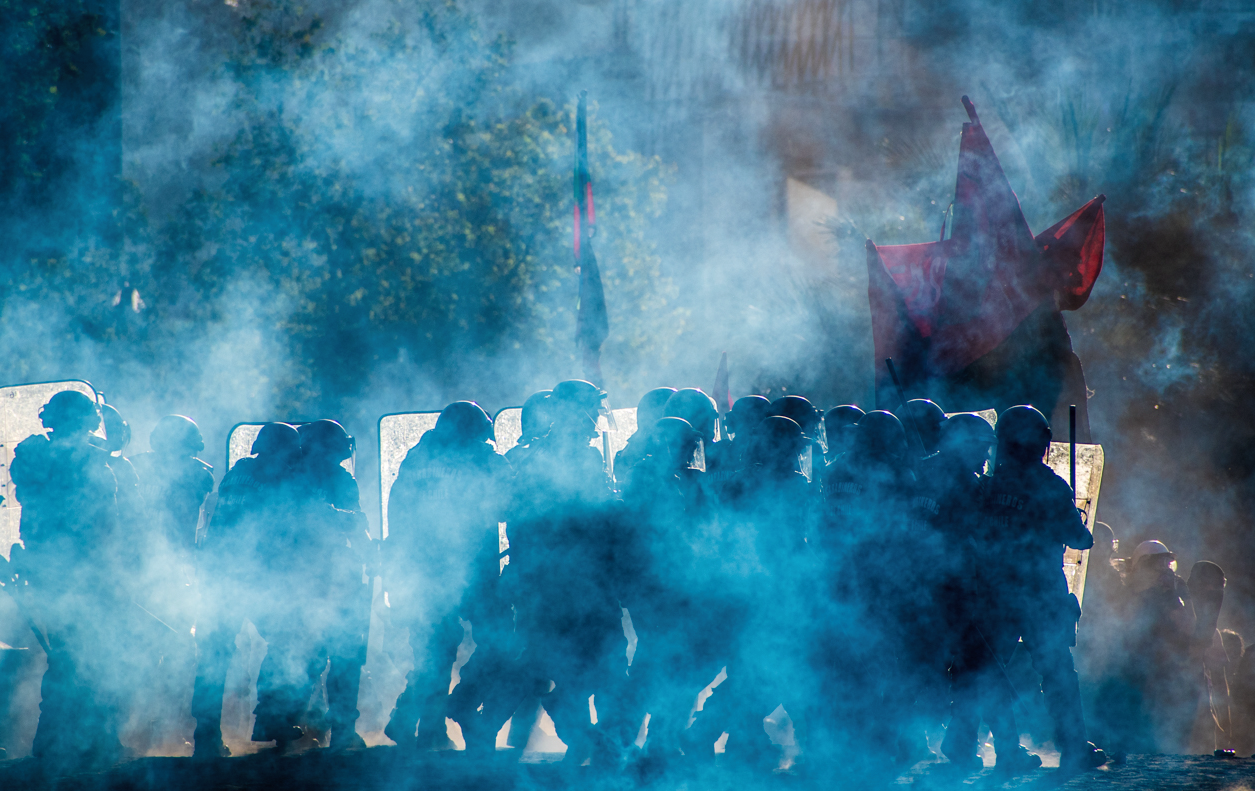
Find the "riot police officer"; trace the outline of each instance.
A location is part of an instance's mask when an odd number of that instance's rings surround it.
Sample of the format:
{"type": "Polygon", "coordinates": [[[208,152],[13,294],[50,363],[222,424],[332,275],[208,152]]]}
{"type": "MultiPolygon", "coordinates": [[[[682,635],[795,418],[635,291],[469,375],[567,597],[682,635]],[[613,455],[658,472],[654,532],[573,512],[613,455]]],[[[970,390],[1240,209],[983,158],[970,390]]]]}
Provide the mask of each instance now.
{"type": "Polygon", "coordinates": [[[46,632],[47,669],[42,679],[40,713],[32,754],[56,771],[65,772],[109,765],[122,755],[118,736],[118,712],[116,616],[123,601],[118,580],[119,570],[112,562],[117,526],[116,483],[107,452],[91,444],[91,433],[102,423],[94,401],[80,392],[66,391],[55,394],[40,411],[40,420],[50,435],[35,434],[16,447],[11,472],[16,498],[21,505],[21,546],[14,545],[10,561],[15,580],[10,588],[30,617],[46,632]]]}
{"type": "Polygon", "coordinates": [[[149,436],[150,451],[130,458],[139,479],[140,491],[156,533],[162,536],[171,550],[190,561],[190,554],[195,546],[202,508],[206,499],[213,489],[213,467],[196,456],[204,449],[204,441],[198,426],[192,419],[181,415],[167,415],[159,420],[149,436]]]}
{"type": "Polygon", "coordinates": [[[911,666],[906,644],[916,636],[899,627],[904,613],[909,613],[917,595],[912,579],[898,572],[901,548],[912,544],[906,513],[915,479],[907,463],[906,433],[895,415],[880,410],[867,413],[856,426],[851,449],[827,468],[823,481],[823,512],[815,546],[829,567],[845,571],[828,576],[827,602],[834,613],[819,641],[830,646],[830,668],[823,682],[833,687],[834,716],[850,734],[851,760],[864,760],[874,752],[885,753],[899,766],[914,759],[923,733],[910,730],[916,689],[910,677],[911,666]]]}
{"type": "Polygon", "coordinates": [[[737,399],[732,408],[724,417],[723,424],[730,435],[732,441],[728,449],[730,462],[735,470],[741,467],[754,430],[769,414],[771,401],[760,395],[749,395],[737,399]]]}
{"type": "Polygon", "coordinates": [[[317,545],[325,555],[319,564],[327,571],[325,594],[315,599],[326,615],[320,642],[327,660],[314,664],[313,684],[326,666],[327,723],[331,731],[329,745],[332,750],[359,749],[367,746],[355,730],[361,670],[365,663],[371,606],[370,571],[377,565],[356,479],[341,463],[354,457],[355,441],[338,422],[324,419],[302,424],[298,430],[301,443],[302,509],[306,514],[307,530],[321,532],[317,545]]]}
{"type": "Polygon", "coordinates": [[[446,716],[460,724],[468,750],[481,752],[495,749],[495,735],[517,703],[505,665],[511,637],[510,606],[500,584],[503,536],[499,531],[508,497],[509,465],[491,444],[493,422],[478,404],[461,400],[445,407],[433,428],[407,453],[388,497],[389,533],[384,543],[385,581],[394,622],[408,626],[415,662],[384,733],[402,746],[427,750],[443,746],[446,716]],[[463,635],[463,623],[469,624],[477,647],[450,696],[451,673],[463,635]]]}
{"type": "Polygon", "coordinates": [[[826,462],[830,464],[849,449],[854,431],[853,428],[865,413],[861,408],[853,405],[841,405],[828,410],[824,416],[825,433],[827,444],[826,462]]]}
{"type": "Polygon", "coordinates": [[[933,401],[925,399],[913,399],[907,402],[905,409],[899,408],[897,415],[910,432],[918,432],[922,448],[922,453],[925,457],[937,452],[940,439],[940,427],[946,419],[944,411],[933,401]]]}
{"type": "Polygon", "coordinates": [[[612,699],[625,670],[619,584],[614,561],[612,490],[600,453],[588,444],[596,437],[603,394],[595,385],[579,379],[558,383],[551,396],[553,424],[549,434],[537,443],[518,471],[510,514],[511,568],[517,571],[514,599],[520,629],[527,643],[526,662],[543,695],[542,703],[569,749],[564,760],[577,767],[590,757],[596,762],[615,761],[624,747],[610,731],[622,721],[612,699]],[[596,694],[598,725],[591,723],[588,699],[596,694]]]}
{"type": "MultiPolygon", "coordinates": [[[[646,765],[661,767],[681,754],[697,756],[704,746],[683,744],[692,704],[699,691],[716,676],[728,656],[719,648],[724,631],[720,611],[719,585],[712,560],[719,551],[713,539],[711,508],[698,479],[704,474],[692,467],[701,436],[682,418],[663,417],[650,429],[648,452],[638,462],[630,485],[624,493],[625,513],[618,530],[623,548],[615,554],[619,573],[625,580],[624,603],[630,612],[638,642],[630,672],[641,707],[632,719],[638,723],[646,712],[650,714],[646,765]]],[[[713,739],[703,749],[713,756],[713,739]]]]}
{"type": "Polygon", "coordinates": [[[798,424],[807,440],[807,450],[801,459],[802,472],[809,479],[813,479],[816,471],[823,467],[824,448],[819,434],[823,426],[823,414],[805,397],[798,395],[788,395],[775,400],[771,404],[769,415],[788,417],[798,424]]]}
{"type": "Polygon", "coordinates": [[[734,460],[730,451],[731,443],[716,442],[717,408],[713,398],[697,388],[686,388],[671,394],[664,409],[665,416],[683,418],[702,438],[702,460],[706,475],[702,477],[710,498],[714,499],[730,479],[733,472],[740,466],[734,460]]]}
{"type": "Polygon", "coordinates": [[[519,442],[505,454],[507,460],[514,468],[518,467],[524,457],[530,452],[532,444],[546,435],[552,424],[549,401],[551,390],[543,390],[532,394],[524,402],[520,411],[520,426],[521,432],[519,442]]]}
{"type": "Polygon", "coordinates": [[[800,457],[808,443],[798,423],[784,416],[768,416],[753,430],[744,465],[724,492],[722,521],[727,555],[741,566],[738,574],[727,574],[724,598],[736,614],[724,627],[733,643],[726,680],[709,699],[698,723],[724,719],[729,736],[726,750],[733,760],[765,770],[779,764],[779,753],[763,731],[763,719],[782,703],[793,720],[796,738],[812,750],[818,746],[806,742],[811,705],[798,682],[809,670],[807,627],[814,622],[813,560],[808,539],[813,530],[816,508],[814,490],[801,471],[800,457]]]}
{"type": "Polygon", "coordinates": [[[1080,613],[1076,597],[1069,593],[1062,568],[1063,548],[1089,549],[1094,541],[1077,511],[1073,491],[1042,461],[1052,437],[1048,420],[1032,406],[1014,406],[1001,413],[997,425],[996,471],[985,482],[978,543],[981,576],[989,592],[989,605],[999,610],[1007,627],[993,648],[1004,662],[1016,640],[1022,640],[1042,678],[1042,688],[1055,731],[1055,742],[1061,751],[1060,767],[1075,769],[1091,768],[1105,763],[1105,755],[1086,740],[1079,685],[1071,652],[1080,613]]]}
{"type": "Polygon", "coordinates": [[[624,448],[616,454],[613,467],[615,478],[620,490],[627,491],[632,470],[647,454],[651,436],[657,421],[663,417],[667,402],[676,389],[669,387],[660,387],[649,391],[643,395],[638,404],[636,414],[637,430],[628,440],[624,448]]]}
{"type": "Polygon", "coordinates": [[[932,659],[949,660],[952,684],[951,717],[941,751],[962,770],[977,771],[984,766],[977,750],[977,731],[982,715],[993,733],[999,769],[1005,772],[1032,769],[1041,765],[1041,760],[1021,746],[1013,708],[1014,692],[997,664],[986,635],[997,636],[1002,629],[988,608],[980,606],[988,594],[979,585],[973,541],[977,533],[981,502],[981,477],[996,439],[992,427],[978,415],[961,412],[941,424],[938,452],[920,463],[912,506],[914,543],[927,551],[916,553],[917,562],[911,564],[923,587],[918,614],[929,633],[943,635],[945,640],[917,659],[935,669],[932,659]]]}
{"type": "Polygon", "coordinates": [[[202,604],[196,628],[198,663],[191,711],[196,721],[194,756],[203,758],[229,755],[222,740],[221,719],[224,684],[234,641],[245,618],[251,621],[269,645],[258,680],[258,699],[253,740],[275,742],[280,753],[304,734],[300,724],[310,692],[309,673],[318,656],[308,636],[318,630],[307,602],[320,579],[311,580],[309,575],[320,573],[300,543],[301,527],[297,512],[301,491],[299,476],[300,438],[296,428],[282,422],[263,425],[251,448],[252,456],[240,459],[223,478],[213,519],[203,542],[198,572],[202,604]]]}

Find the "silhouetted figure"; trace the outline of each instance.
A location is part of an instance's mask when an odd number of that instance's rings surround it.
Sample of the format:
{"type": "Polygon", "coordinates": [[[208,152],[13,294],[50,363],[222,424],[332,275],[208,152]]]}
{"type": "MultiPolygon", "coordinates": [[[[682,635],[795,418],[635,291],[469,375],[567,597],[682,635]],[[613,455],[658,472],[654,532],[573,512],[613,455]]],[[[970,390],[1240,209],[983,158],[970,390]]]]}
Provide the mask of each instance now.
{"type": "Polygon", "coordinates": [[[981,500],[981,475],[997,437],[987,421],[972,413],[956,414],[941,424],[938,452],[920,463],[917,469],[918,482],[912,508],[921,528],[914,538],[928,548],[922,558],[929,567],[919,569],[931,582],[921,603],[921,611],[928,613],[931,623],[918,624],[922,634],[934,629],[949,642],[944,649],[951,653],[951,717],[941,750],[951,762],[968,771],[979,771],[983,766],[977,747],[978,725],[983,718],[994,735],[998,766],[1003,772],[1038,768],[1042,761],[1019,746],[1019,732],[1013,712],[1014,695],[985,635],[999,633],[999,626],[984,605],[989,596],[974,573],[978,564],[973,540],[977,534],[981,500]]]}
{"type": "Polygon", "coordinates": [[[560,738],[569,746],[565,761],[577,767],[587,759],[615,761],[625,745],[617,744],[606,725],[621,718],[613,697],[621,687],[625,669],[620,591],[614,562],[613,493],[600,453],[588,444],[598,435],[597,421],[603,395],[595,385],[578,379],[558,383],[551,396],[553,424],[547,436],[537,442],[517,472],[510,513],[510,568],[516,572],[514,601],[518,626],[527,646],[524,659],[560,738]],[[588,700],[595,694],[599,725],[592,725],[588,700]]]}
{"type": "Polygon", "coordinates": [[[462,401],[446,406],[434,427],[407,453],[389,495],[389,534],[384,543],[385,581],[395,624],[407,626],[415,663],[384,732],[401,746],[427,751],[445,746],[446,716],[459,722],[468,750],[482,752],[495,750],[495,735],[518,703],[517,683],[508,677],[507,657],[512,637],[510,602],[501,586],[502,523],[509,494],[509,465],[490,443],[493,433],[492,421],[478,404],[462,401]],[[477,647],[450,696],[451,674],[464,633],[462,622],[469,624],[477,647]]]}
{"type": "Polygon", "coordinates": [[[807,448],[801,455],[800,463],[802,472],[809,480],[813,480],[817,472],[823,468],[824,450],[821,435],[823,428],[823,413],[819,410],[805,397],[797,395],[789,395],[777,399],[771,403],[769,415],[782,416],[791,419],[799,425],[807,442],[807,448]]]}
{"type": "Polygon", "coordinates": [[[825,464],[831,464],[842,454],[848,451],[851,445],[854,434],[854,428],[866,412],[854,405],[841,405],[828,410],[824,415],[824,424],[827,443],[827,452],[825,458],[825,464]]]}
{"type": "Polygon", "coordinates": [[[701,436],[682,418],[664,417],[651,429],[647,455],[638,461],[630,486],[624,493],[624,512],[616,561],[624,581],[624,605],[629,609],[638,641],[630,672],[641,702],[633,719],[638,723],[647,711],[650,717],[645,766],[660,768],[683,754],[713,758],[714,733],[704,745],[684,742],[689,716],[698,692],[716,676],[728,657],[724,614],[718,594],[718,547],[711,532],[713,515],[699,478],[704,474],[692,467],[701,436]]]}
{"type": "Polygon", "coordinates": [[[673,387],[660,387],[649,391],[643,395],[638,404],[636,413],[637,429],[627,442],[624,448],[617,453],[614,460],[613,472],[620,492],[629,489],[632,470],[648,454],[650,441],[656,422],[663,417],[668,399],[677,391],[673,387]]]}
{"type": "Polygon", "coordinates": [[[923,455],[927,456],[937,452],[939,446],[941,426],[947,420],[944,411],[933,401],[925,399],[913,399],[907,402],[905,409],[900,407],[896,414],[902,422],[906,430],[913,449],[917,451],[913,434],[917,431],[923,447],[923,455]]]}
{"type": "Polygon", "coordinates": [[[202,507],[214,484],[212,466],[196,456],[205,449],[203,438],[195,421],[180,415],[169,415],[160,419],[149,436],[150,451],[130,458],[139,479],[140,490],[155,532],[163,537],[172,551],[190,563],[192,552],[195,548],[202,507]]]}
{"type": "Polygon", "coordinates": [[[1073,492],[1042,460],[1051,440],[1051,430],[1044,416],[1031,406],[1017,406],[1004,411],[997,422],[997,468],[986,481],[978,546],[982,579],[989,589],[989,607],[995,608],[1004,627],[989,641],[999,662],[1006,663],[1019,637],[1030,654],[1034,668],[1041,674],[1046,706],[1054,725],[1054,740],[1061,753],[1061,767],[1084,770],[1105,763],[1106,756],[1087,741],[1079,685],[1071,654],[1080,610],[1076,597],[1069,593],[1062,569],[1063,548],[1089,549],[1094,541],[1076,508],[1073,492]]]}
{"type": "Polygon", "coordinates": [[[303,513],[307,513],[307,531],[319,530],[318,548],[307,548],[326,556],[310,559],[326,572],[309,604],[323,608],[324,620],[318,642],[326,659],[314,664],[310,685],[315,685],[326,667],[327,724],[331,732],[329,746],[334,751],[365,748],[365,743],[355,730],[361,671],[366,659],[371,603],[371,579],[377,563],[375,543],[371,541],[365,515],[361,509],[357,480],[341,463],[354,457],[355,442],[340,424],[331,420],[320,420],[300,425],[302,493],[303,513]]]}
{"type": "Polygon", "coordinates": [[[525,401],[521,408],[520,421],[521,436],[518,443],[505,454],[507,461],[516,469],[530,452],[533,444],[547,434],[553,421],[549,397],[552,391],[544,390],[532,394],[525,401]]]}
{"type": "Polygon", "coordinates": [[[196,599],[200,589],[195,573],[195,543],[201,522],[202,506],[215,486],[211,466],[196,456],[205,448],[198,426],[187,417],[171,415],[162,418],[149,436],[150,451],[130,458],[139,480],[139,491],[143,498],[147,525],[136,539],[144,542],[140,571],[147,594],[139,600],[180,634],[176,634],[149,618],[144,633],[156,631],[161,639],[152,643],[157,649],[154,668],[136,679],[143,688],[135,707],[156,734],[181,744],[187,693],[186,676],[195,672],[195,644],[190,644],[191,626],[196,622],[196,599]]]}
{"type": "Polygon", "coordinates": [[[219,484],[217,506],[200,553],[201,608],[196,629],[198,664],[191,711],[196,720],[194,755],[204,758],[229,755],[222,741],[221,719],[224,684],[234,642],[244,620],[250,620],[269,646],[259,675],[253,741],[274,741],[279,752],[304,734],[299,723],[308,702],[310,668],[319,657],[308,635],[320,633],[319,616],[307,603],[312,575],[321,572],[304,543],[319,538],[316,530],[304,537],[298,513],[301,492],[299,479],[300,439],[296,429],[282,422],[263,425],[251,448],[253,455],[237,461],[219,484]]]}
{"type": "Polygon", "coordinates": [[[739,466],[733,456],[730,443],[716,442],[716,428],[719,418],[715,400],[699,389],[695,388],[685,388],[674,393],[665,404],[664,414],[669,417],[678,417],[689,423],[702,439],[702,466],[707,474],[702,479],[710,498],[715,498],[733,470],[739,466]]]}
{"type": "Polygon", "coordinates": [[[771,401],[760,395],[749,395],[737,399],[730,410],[723,416],[723,427],[728,435],[725,440],[730,443],[724,451],[723,464],[717,473],[708,472],[706,479],[707,487],[720,497],[746,463],[747,451],[750,446],[754,430],[768,415],[771,401]]]}
{"type": "Polygon", "coordinates": [[[822,482],[824,508],[816,543],[828,566],[840,572],[831,574],[828,598],[835,614],[828,621],[840,625],[824,635],[833,652],[825,682],[837,688],[828,698],[835,700],[834,717],[851,736],[849,748],[857,761],[887,754],[892,765],[913,762],[923,748],[922,729],[912,733],[909,724],[918,690],[914,676],[913,652],[907,644],[918,639],[904,624],[914,619],[921,593],[913,573],[900,573],[904,546],[916,547],[908,513],[915,480],[909,466],[906,433],[896,415],[880,410],[865,414],[857,425],[851,448],[826,469],[822,482]]]}
{"type": "Polygon", "coordinates": [[[737,576],[727,575],[726,604],[736,615],[726,626],[735,642],[726,680],[711,696],[699,718],[726,722],[728,758],[766,771],[775,768],[781,757],[764,732],[763,719],[782,704],[793,721],[795,738],[804,745],[815,697],[795,682],[809,667],[807,633],[816,617],[813,558],[806,541],[813,530],[816,511],[815,491],[800,470],[800,457],[808,443],[797,423],[783,416],[769,416],[755,427],[743,466],[726,489],[721,520],[725,550],[737,565],[737,576]]]}
{"type": "Polygon", "coordinates": [[[66,390],[53,396],[40,412],[41,421],[50,434],[29,436],[15,448],[11,471],[16,498],[22,507],[20,528],[23,546],[13,546],[10,563],[16,579],[10,588],[29,617],[42,629],[50,648],[41,687],[40,715],[32,754],[57,774],[106,767],[122,756],[118,735],[119,678],[118,616],[125,602],[114,560],[117,525],[116,483],[107,452],[91,444],[91,432],[102,423],[94,401],[81,393],[66,390]]]}
{"type": "Polygon", "coordinates": [[[1103,744],[1112,758],[1119,758],[1121,724],[1119,711],[1126,705],[1127,689],[1121,673],[1127,659],[1124,653],[1127,622],[1128,592],[1113,561],[1117,541],[1110,526],[1102,522],[1096,522],[1093,530],[1094,546],[1089,552],[1084,591],[1083,616],[1079,621],[1075,654],[1089,730],[1095,741],[1103,744]]]}

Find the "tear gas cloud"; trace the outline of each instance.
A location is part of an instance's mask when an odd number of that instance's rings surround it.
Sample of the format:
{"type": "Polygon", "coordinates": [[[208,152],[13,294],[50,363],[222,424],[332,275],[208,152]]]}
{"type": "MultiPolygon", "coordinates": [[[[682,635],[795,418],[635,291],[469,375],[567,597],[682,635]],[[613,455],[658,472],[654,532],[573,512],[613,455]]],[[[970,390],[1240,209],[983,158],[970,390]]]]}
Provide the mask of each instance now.
{"type": "MultiPolygon", "coordinates": [[[[73,82],[64,64],[45,59],[14,76],[31,96],[14,128],[0,297],[0,342],[8,383],[87,378],[132,422],[138,453],[161,415],[181,412],[199,421],[216,468],[229,427],[241,421],[338,419],[359,439],[357,471],[367,515],[377,523],[375,423],[383,413],[438,409],[454,399],[475,399],[491,413],[581,372],[574,345],[576,279],[571,250],[571,119],[576,92],[588,89],[593,105],[590,145],[598,215],[596,245],[612,326],[602,359],[612,406],[629,406],[656,385],[710,387],[721,350],[730,353],[732,395],[804,393],[820,406],[875,403],[864,240],[894,244],[935,240],[953,196],[961,94],[971,95],[1035,232],[1100,192],[1108,196],[1107,262],[1089,304],[1066,318],[1087,373],[1094,438],[1107,450],[1102,513],[1126,548],[1151,537],[1164,539],[1184,560],[1225,557],[1234,599],[1222,617],[1244,633],[1255,623],[1255,560],[1242,542],[1252,497],[1252,366],[1251,103],[1254,14],[1218,3],[746,0],[457,3],[125,0],[120,11],[121,97],[99,115],[120,119],[122,182],[103,186],[96,164],[102,125],[60,126],[44,92],[73,82]],[[73,153],[55,169],[36,142],[49,138],[73,153]]],[[[38,49],[50,30],[25,27],[8,42],[14,53],[38,49]]],[[[719,562],[753,566],[756,550],[744,546],[719,562]]]]}

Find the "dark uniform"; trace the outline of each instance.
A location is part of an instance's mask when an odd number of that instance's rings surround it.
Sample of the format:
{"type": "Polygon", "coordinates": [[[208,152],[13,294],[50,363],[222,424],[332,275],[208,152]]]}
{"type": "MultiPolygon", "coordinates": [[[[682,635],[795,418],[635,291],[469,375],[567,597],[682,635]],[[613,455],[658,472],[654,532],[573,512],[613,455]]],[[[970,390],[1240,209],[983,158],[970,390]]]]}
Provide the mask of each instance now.
{"type": "Polygon", "coordinates": [[[705,474],[690,467],[700,436],[681,418],[663,418],[652,431],[649,451],[639,462],[624,497],[625,510],[615,565],[624,581],[624,605],[629,609],[638,641],[630,672],[633,684],[632,704],[640,704],[631,721],[637,723],[649,712],[649,738],[646,748],[651,758],[665,761],[681,754],[712,758],[715,734],[704,744],[683,741],[708,729],[686,730],[693,703],[699,691],[713,679],[728,660],[727,628],[730,618],[719,595],[719,554],[712,511],[700,479],[705,474]]]}
{"type": "Polygon", "coordinates": [[[1055,740],[1065,764],[1090,765],[1106,760],[1086,740],[1079,685],[1070,649],[1075,643],[1076,624],[1080,614],[1077,598],[1069,593],[1062,566],[1064,548],[1089,549],[1094,541],[1075,506],[1074,496],[1067,483],[1040,460],[1050,442],[1049,426],[1033,407],[1012,407],[999,418],[998,468],[984,483],[982,516],[977,541],[982,581],[989,593],[989,605],[997,610],[1005,628],[989,642],[1004,662],[1020,638],[1029,652],[1035,669],[1042,675],[1042,691],[1055,728],[1055,740]]]}
{"type": "Polygon", "coordinates": [[[827,666],[822,681],[832,689],[824,697],[832,702],[838,727],[854,736],[849,746],[855,759],[886,750],[900,760],[909,760],[917,746],[907,730],[918,689],[914,673],[918,597],[913,568],[903,568],[917,550],[911,530],[909,510],[915,479],[903,460],[906,453],[905,432],[896,417],[885,411],[875,411],[863,416],[853,435],[852,448],[827,467],[822,481],[823,509],[816,544],[826,565],[827,603],[831,610],[821,622],[828,626],[819,636],[827,666]]]}
{"type": "Polygon", "coordinates": [[[315,686],[325,666],[327,670],[326,691],[331,749],[364,748],[366,744],[355,731],[361,672],[366,660],[371,601],[371,573],[376,565],[375,550],[361,506],[357,480],[340,463],[353,456],[353,440],[336,421],[320,420],[302,425],[299,430],[302,444],[302,511],[308,513],[307,529],[322,531],[325,556],[319,560],[326,570],[325,585],[315,600],[326,618],[318,644],[326,662],[316,665],[317,675],[309,680],[315,686]]]}
{"type": "Polygon", "coordinates": [[[802,683],[811,660],[804,648],[810,643],[808,631],[819,613],[811,582],[815,573],[808,537],[812,534],[817,505],[814,490],[799,469],[799,456],[807,443],[796,423],[788,418],[773,415],[757,425],[742,468],[725,490],[721,514],[724,552],[733,567],[726,569],[725,605],[739,615],[723,627],[732,645],[726,680],[709,699],[698,721],[726,722],[729,756],[763,769],[774,768],[780,756],[763,731],[763,719],[782,704],[793,720],[795,737],[804,742],[813,698],[802,683]]]}
{"type": "Polygon", "coordinates": [[[26,611],[44,631],[51,649],[41,688],[40,718],[33,745],[34,756],[66,772],[94,766],[107,766],[122,755],[118,738],[117,617],[123,606],[118,576],[122,572],[111,563],[117,527],[116,484],[107,452],[88,444],[88,433],[100,422],[93,401],[80,393],[68,391],[55,395],[40,413],[45,426],[53,430],[51,437],[36,434],[22,441],[15,450],[11,473],[22,512],[20,528],[23,545],[12,548],[11,567],[17,580],[12,589],[26,611]]]}
{"type": "Polygon", "coordinates": [[[919,641],[930,646],[930,652],[919,659],[928,662],[927,682],[939,677],[948,661],[951,675],[951,716],[941,751],[954,763],[974,771],[984,766],[977,751],[977,732],[982,716],[993,731],[1000,769],[1040,767],[1040,759],[1019,747],[1019,732],[1013,712],[1014,692],[999,667],[985,636],[1001,631],[989,608],[983,606],[989,594],[980,587],[974,540],[978,534],[982,493],[980,474],[996,437],[986,421],[975,414],[961,414],[942,423],[939,433],[940,451],[919,463],[911,507],[913,539],[919,550],[912,565],[921,588],[919,634],[941,635],[941,641],[919,641]]]}
{"type": "Polygon", "coordinates": [[[614,494],[600,454],[587,443],[595,436],[600,391],[590,383],[574,380],[558,384],[550,398],[555,403],[553,429],[537,443],[517,473],[510,513],[510,568],[516,572],[513,597],[520,631],[526,641],[526,670],[544,694],[541,703],[552,719],[559,736],[569,747],[566,760],[577,766],[589,757],[599,762],[615,756],[622,747],[607,736],[607,722],[620,724],[622,708],[616,708],[626,667],[621,609],[614,557],[614,494]],[[591,723],[588,699],[597,695],[598,725],[591,723]]]}
{"type": "Polygon", "coordinates": [[[234,641],[245,618],[252,622],[269,646],[258,679],[258,701],[252,738],[257,741],[274,741],[279,749],[304,734],[299,725],[310,693],[309,676],[320,658],[309,636],[320,633],[320,614],[307,605],[325,578],[310,544],[321,542],[326,531],[305,529],[298,511],[302,495],[294,466],[299,456],[299,434],[287,424],[266,424],[252,447],[256,455],[239,460],[220,483],[216,509],[200,553],[199,579],[202,605],[197,625],[198,668],[191,712],[196,719],[195,750],[200,758],[226,754],[220,730],[224,684],[234,641]]]}
{"type": "Polygon", "coordinates": [[[446,716],[459,723],[469,750],[492,751],[497,731],[510,716],[517,701],[503,687],[507,674],[504,668],[512,632],[510,606],[500,587],[502,536],[499,531],[509,490],[509,465],[487,441],[493,424],[476,404],[459,402],[446,407],[437,423],[405,457],[388,497],[389,533],[384,543],[385,581],[394,623],[407,625],[415,662],[384,733],[399,744],[427,749],[443,746],[446,716]],[[462,621],[470,624],[476,647],[451,695],[451,673],[464,635],[462,621]]]}

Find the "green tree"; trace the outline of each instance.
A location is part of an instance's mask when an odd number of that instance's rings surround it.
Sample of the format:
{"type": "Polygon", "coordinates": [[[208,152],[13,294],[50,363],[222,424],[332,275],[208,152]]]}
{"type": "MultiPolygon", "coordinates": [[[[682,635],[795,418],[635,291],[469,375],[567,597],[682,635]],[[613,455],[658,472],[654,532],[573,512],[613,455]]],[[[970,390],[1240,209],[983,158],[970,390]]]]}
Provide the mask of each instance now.
{"type": "MultiPolygon", "coordinates": [[[[155,310],[166,325],[175,322],[178,305],[184,326],[221,320],[234,301],[257,299],[252,313],[263,330],[285,340],[286,366],[267,370],[285,413],[301,413],[356,395],[376,367],[405,356],[434,387],[452,393],[488,386],[490,397],[516,397],[540,380],[578,373],[573,343],[576,282],[570,239],[571,108],[525,95],[512,78],[509,42],[483,39],[473,19],[452,3],[427,2],[414,15],[401,3],[384,3],[392,19],[369,33],[330,33],[317,15],[282,2],[250,4],[239,20],[237,50],[223,70],[237,92],[231,109],[240,129],[216,161],[224,180],[218,188],[200,192],[164,231],[155,273],[155,310]],[[191,286],[194,305],[178,297],[191,286]]],[[[612,338],[606,348],[607,372],[625,371],[634,357],[663,358],[683,325],[649,234],[650,222],[664,207],[667,170],[658,159],[614,151],[608,127],[594,118],[591,128],[600,233],[597,240],[611,312],[612,338]]]]}

